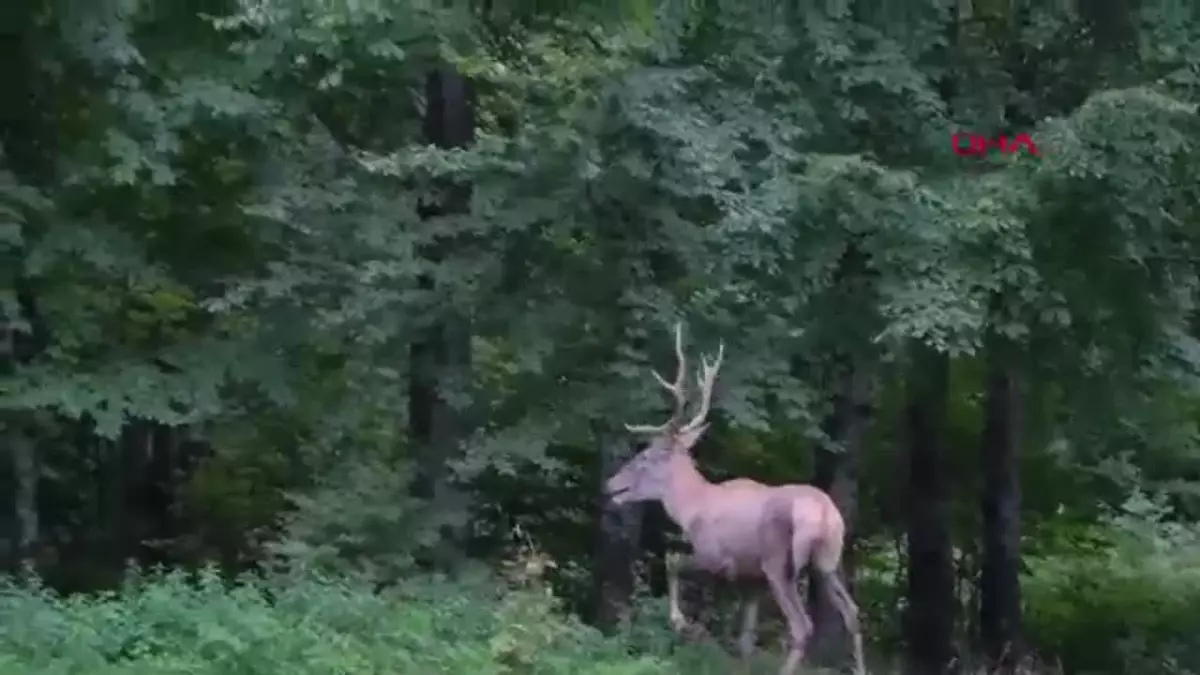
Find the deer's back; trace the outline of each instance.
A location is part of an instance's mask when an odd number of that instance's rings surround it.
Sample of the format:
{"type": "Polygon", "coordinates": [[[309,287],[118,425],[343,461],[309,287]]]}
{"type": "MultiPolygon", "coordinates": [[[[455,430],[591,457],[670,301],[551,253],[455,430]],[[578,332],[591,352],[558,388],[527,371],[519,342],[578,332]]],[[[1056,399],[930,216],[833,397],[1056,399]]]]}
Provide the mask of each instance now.
{"type": "Polygon", "coordinates": [[[717,484],[688,528],[695,559],[709,571],[730,578],[760,576],[764,559],[774,555],[790,555],[792,533],[795,527],[819,527],[818,521],[824,518],[827,503],[832,504],[827,495],[814,487],[796,484],[772,486],[748,479],[740,478],[717,484]],[[796,522],[797,518],[812,522],[808,525],[796,522]]]}

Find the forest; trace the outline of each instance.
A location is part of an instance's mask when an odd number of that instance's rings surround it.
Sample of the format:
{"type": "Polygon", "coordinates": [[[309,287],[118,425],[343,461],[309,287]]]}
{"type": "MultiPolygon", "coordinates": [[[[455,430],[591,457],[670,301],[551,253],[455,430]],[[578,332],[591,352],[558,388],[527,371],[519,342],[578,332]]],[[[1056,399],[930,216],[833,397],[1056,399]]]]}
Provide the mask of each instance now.
{"type": "MultiPolygon", "coordinates": [[[[736,646],[743,588],[711,575],[684,578],[681,605],[700,631],[672,630],[667,569],[690,542],[661,503],[612,500],[605,484],[648,440],[625,426],[667,420],[670,401],[650,373],[674,373],[673,328],[681,326],[690,365],[723,354],[692,458],[706,479],[812,484],[828,495],[845,524],[845,551],[836,573],[856,602],[870,674],[1200,675],[1200,4],[1178,0],[726,0],[499,3],[420,0],[6,0],[0,17],[0,331],[0,675],[607,675],[777,673],[790,643],[780,610],[765,602],[755,655],[743,661],[736,646]]],[[[803,672],[848,669],[847,636],[813,576],[803,601],[815,624],[803,672]]]]}

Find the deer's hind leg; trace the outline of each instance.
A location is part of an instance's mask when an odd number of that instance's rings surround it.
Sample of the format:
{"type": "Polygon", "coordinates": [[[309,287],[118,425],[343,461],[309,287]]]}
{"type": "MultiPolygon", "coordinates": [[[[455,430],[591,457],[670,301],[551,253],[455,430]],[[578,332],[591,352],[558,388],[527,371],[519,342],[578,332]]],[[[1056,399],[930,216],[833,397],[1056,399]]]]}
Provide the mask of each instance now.
{"type": "Polygon", "coordinates": [[[813,624],[806,611],[798,588],[797,575],[791,563],[790,552],[784,552],[765,561],[763,571],[773,596],[783,615],[788,626],[790,642],[788,653],[780,670],[780,675],[793,675],[799,667],[804,658],[808,643],[813,631],[813,624]]]}
{"type": "Polygon", "coordinates": [[[851,639],[851,644],[855,675],[865,675],[865,668],[859,610],[857,606],[841,578],[835,571],[823,570],[817,570],[821,578],[820,586],[826,594],[831,604],[839,614],[851,639]]]}

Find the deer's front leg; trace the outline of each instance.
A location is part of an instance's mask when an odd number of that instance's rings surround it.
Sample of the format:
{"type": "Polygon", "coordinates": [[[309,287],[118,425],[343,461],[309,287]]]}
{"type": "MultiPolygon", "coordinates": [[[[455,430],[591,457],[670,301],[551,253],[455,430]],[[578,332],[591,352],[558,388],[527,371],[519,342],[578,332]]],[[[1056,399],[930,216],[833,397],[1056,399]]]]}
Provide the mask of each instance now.
{"type": "Polygon", "coordinates": [[[668,587],[669,615],[670,624],[675,631],[687,637],[695,639],[710,639],[707,630],[700,624],[694,623],[687,619],[681,608],[681,601],[680,578],[684,575],[701,572],[705,570],[704,566],[691,554],[677,553],[668,553],[664,559],[668,587]]]}
{"type": "Polygon", "coordinates": [[[690,624],[683,612],[680,603],[680,575],[691,566],[690,555],[674,552],[668,552],[664,559],[668,591],[669,609],[669,618],[672,628],[678,632],[685,632],[690,624]]]}
{"type": "Polygon", "coordinates": [[[742,659],[743,667],[748,668],[749,664],[757,643],[757,634],[760,597],[758,591],[749,591],[742,600],[742,626],[738,641],[739,653],[742,659]]]}

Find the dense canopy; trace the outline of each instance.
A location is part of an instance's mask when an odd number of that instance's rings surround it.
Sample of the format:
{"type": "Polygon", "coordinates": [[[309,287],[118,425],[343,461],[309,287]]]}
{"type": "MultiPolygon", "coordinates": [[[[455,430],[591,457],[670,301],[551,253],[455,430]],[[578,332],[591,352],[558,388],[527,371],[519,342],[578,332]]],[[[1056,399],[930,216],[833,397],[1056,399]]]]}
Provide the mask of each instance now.
{"type": "MultiPolygon", "coordinates": [[[[851,528],[846,574],[861,607],[874,672],[939,673],[989,667],[1103,675],[1200,674],[1200,123],[1200,6],[1169,0],[832,0],[821,3],[429,3],[412,0],[9,0],[0,10],[0,57],[8,83],[0,114],[0,552],[11,578],[0,589],[0,675],[212,673],[727,673],[721,650],[667,632],[661,558],[682,543],[657,504],[614,507],[599,487],[636,446],[622,425],[664,418],[665,402],[647,372],[671,361],[670,327],[683,321],[696,353],[726,346],[709,429],[694,454],[708,477],[813,483],[830,492],[851,528]],[[1031,139],[1038,151],[955,152],[960,135],[1031,139]]],[[[689,602],[720,637],[732,621],[723,595],[698,583],[689,602]]],[[[811,659],[836,666],[841,659],[826,608],[812,600],[819,629],[811,659]]],[[[773,642],[764,638],[763,672],[775,672],[773,642]]]]}

